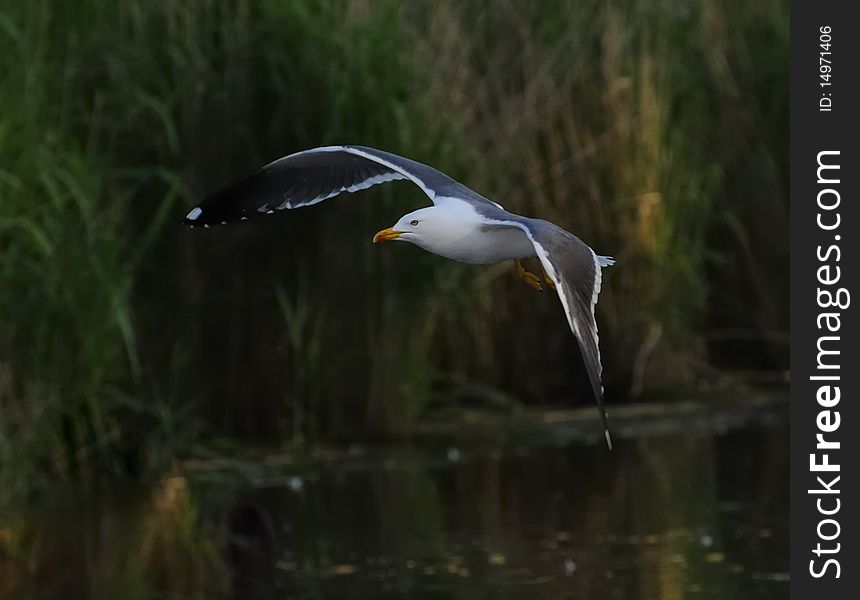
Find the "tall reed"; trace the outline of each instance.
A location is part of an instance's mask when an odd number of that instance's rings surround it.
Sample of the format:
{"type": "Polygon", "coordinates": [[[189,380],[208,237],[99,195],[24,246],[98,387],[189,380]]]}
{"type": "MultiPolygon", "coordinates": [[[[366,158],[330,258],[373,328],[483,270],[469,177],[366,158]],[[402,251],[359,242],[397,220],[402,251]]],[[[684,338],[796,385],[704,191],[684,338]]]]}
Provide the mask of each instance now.
{"type": "Polygon", "coordinates": [[[610,400],[705,382],[727,349],[711,341],[733,330],[748,340],[744,365],[784,366],[784,348],[760,341],[786,329],[785,228],[762,224],[784,222],[787,2],[776,0],[737,6],[714,0],[680,6],[673,2],[399,2],[195,0],[163,2],[86,0],[75,3],[4,3],[0,13],[0,363],[0,452],[5,472],[59,474],[97,465],[112,471],[133,469],[171,457],[175,449],[223,435],[308,442],[403,434],[440,394],[488,404],[590,401],[576,396],[575,349],[556,300],[521,286],[506,265],[483,269],[448,263],[411,248],[372,248],[368,237],[426,198],[406,183],[391,184],[286,216],[222,229],[191,233],[177,226],[183,213],[207,193],[286,152],[328,143],[362,143],[395,151],[435,165],[512,210],[553,220],[619,261],[606,275],[598,313],[610,400]]]}

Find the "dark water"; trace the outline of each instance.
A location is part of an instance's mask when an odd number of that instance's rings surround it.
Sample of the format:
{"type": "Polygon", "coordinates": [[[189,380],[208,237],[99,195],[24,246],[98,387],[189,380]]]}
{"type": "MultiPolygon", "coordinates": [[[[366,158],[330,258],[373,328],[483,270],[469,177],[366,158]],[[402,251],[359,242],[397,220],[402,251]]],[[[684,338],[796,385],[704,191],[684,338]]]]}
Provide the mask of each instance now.
{"type": "Polygon", "coordinates": [[[564,599],[785,598],[788,593],[788,435],[783,417],[775,415],[735,428],[682,427],[619,439],[612,453],[600,444],[444,445],[379,449],[363,448],[309,467],[249,464],[236,468],[211,468],[168,478],[151,488],[122,491],[114,486],[84,495],[56,496],[6,531],[28,560],[0,559],[0,577],[6,577],[5,591],[27,597],[210,597],[332,599],[564,599]]]}

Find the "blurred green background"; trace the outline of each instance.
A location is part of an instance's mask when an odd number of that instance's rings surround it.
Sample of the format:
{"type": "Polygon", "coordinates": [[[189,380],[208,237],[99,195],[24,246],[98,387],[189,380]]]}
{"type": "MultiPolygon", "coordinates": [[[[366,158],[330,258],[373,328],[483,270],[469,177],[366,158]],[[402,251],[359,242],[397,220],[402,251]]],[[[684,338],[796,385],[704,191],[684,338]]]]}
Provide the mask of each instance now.
{"type": "Polygon", "coordinates": [[[732,394],[785,383],[788,363],[787,127],[788,1],[552,0],[545,1],[241,0],[23,2],[0,0],[0,503],[18,500],[59,481],[166,472],[182,457],[221,455],[263,445],[296,449],[409,437],[429,420],[458,421],[465,413],[517,414],[532,407],[593,406],[578,384],[574,343],[554,294],[536,294],[517,279],[510,265],[485,268],[450,263],[411,247],[373,247],[369,237],[427,200],[411,185],[397,182],[279,217],[205,231],[186,231],[178,222],[205,195],[281,155],[325,144],[356,143],[386,149],[433,165],[515,212],[552,220],[618,261],[606,274],[597,312],[609,410],[627,402],[670,401],[695,393],[732,394]]]}

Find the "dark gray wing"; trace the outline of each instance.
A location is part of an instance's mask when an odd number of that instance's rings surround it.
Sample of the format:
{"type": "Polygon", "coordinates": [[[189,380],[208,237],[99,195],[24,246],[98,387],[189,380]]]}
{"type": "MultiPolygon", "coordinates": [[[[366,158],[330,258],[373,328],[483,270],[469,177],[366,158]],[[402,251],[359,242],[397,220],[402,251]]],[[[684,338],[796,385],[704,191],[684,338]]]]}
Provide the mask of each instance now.
{"type": "Polygon", "coordinates": [[[272,162],[247,178],[215,192],[187,214],[184,223],[192,227],[223,224],[283,210],[316,204],[345,192],[353,192],[386,182],[405,179],[414,182],[435,203],[438,197],[455,197],[476,203],[495,204],[437,170],[421,163],[390,153],[362,146],[326,146],[295,153],[272,162]]]}
{"type": "Polygon", "coordinates": [[[569,232],[547,221],[512,216],[510,220],[506,218],[493,221],[494,224],[505,225],[522,229],[530,239],[546,273],[554,283],[571,329],[578,343],[595,399],[603,422],[606,441],[611,450],[612,445],[604,399],[601,377],[602,371],[598,342],[597,324],[594,312],[602,282],[602,268],[615,263],[611,257],[597,255],[589,246],[569,232]]]}

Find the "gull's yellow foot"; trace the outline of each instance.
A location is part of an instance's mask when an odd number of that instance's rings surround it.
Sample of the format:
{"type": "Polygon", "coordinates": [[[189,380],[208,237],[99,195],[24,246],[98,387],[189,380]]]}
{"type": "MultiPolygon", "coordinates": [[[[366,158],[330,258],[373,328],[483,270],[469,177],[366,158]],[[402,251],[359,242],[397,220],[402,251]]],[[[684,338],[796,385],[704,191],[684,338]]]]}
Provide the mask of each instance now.
{"type": "Polygon", "coordinates": [[[556,286],[552,279],[545,273],[544,274],[544,280],[547,285],[552,289],[555,290],[556,286]]]}
{"type": "Polygon", "coordinates": [[[514,260],[516,267],[518,276],[531,286],[538,291],[543,291],[542,288],[539,277],[525,269],[520,260],[514,260]]]}

